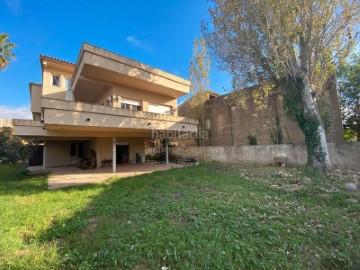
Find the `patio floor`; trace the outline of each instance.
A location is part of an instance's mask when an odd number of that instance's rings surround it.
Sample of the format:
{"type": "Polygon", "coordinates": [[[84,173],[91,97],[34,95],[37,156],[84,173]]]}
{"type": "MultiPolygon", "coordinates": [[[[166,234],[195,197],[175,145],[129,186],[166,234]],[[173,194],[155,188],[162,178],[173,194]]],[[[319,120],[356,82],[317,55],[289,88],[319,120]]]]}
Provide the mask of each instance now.
{"type": "Polygon", "coordinates": [[[167,170],[173,168],[183,167],[182,165],[174,164],[168,164],[170,165],[155,163],[142,163],[138,164],[131,164],[117,165],[117,173],[112,173],[112,167],[107,167],[84,170],[74,167],[68,167],[54,168],[48,169],[51,173],[48,179],[48,189],[50,190],[64,187],[84,185],[94,183],[99,183],[113,177],[123,178],[124,177],[133,176],[152,172],[157,171],[167,170]]]}

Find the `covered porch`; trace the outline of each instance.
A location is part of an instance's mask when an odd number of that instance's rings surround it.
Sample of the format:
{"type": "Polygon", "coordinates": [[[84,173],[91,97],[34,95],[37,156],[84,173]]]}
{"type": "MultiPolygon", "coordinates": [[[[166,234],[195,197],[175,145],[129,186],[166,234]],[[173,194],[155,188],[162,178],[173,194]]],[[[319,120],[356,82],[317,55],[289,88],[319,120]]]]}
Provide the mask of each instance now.
{"type": "Polygon", "coordinates": [[[66,167],[52,168],[47,170],[51,172],[48,179],[48,186],[49,190],[72,186],[77,186],[90,184],[99,183],[103,182],[111,178],[122,178],[134,176],[143,174],[150,173],[157,171],[169,170],[169,169],[182,167],[182,165],[176,164],[169,164],[169,165],[151,162],[146,163],[130,164],[125,164],[117,165],[117,172],[113,173],[112,167],[102,167],[94,169],[82,170],[76,167],[66,167]]]}

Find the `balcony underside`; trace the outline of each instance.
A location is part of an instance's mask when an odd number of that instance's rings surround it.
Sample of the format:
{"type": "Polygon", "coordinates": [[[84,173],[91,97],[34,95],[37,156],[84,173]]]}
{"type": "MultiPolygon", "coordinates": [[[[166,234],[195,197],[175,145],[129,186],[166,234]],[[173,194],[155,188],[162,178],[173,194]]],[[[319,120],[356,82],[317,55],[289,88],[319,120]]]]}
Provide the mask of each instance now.
{"type": "Polygon", "coordinates": [[[40,137],[67,138],[65,137],[74,138],[80,138],[103,137],[152,137],[152,131],[146,131],[130,129],[118,128],[105,128],[95,127],[79,126],[57,125],[44,125],[43,127],[39,127],[19,125],[14,125],[14,134],[18,136],[25,137],[40,137]]]}
{"type": "Polygon", "coordinates": [[[73,88],[75,99],[87,102],[94,102],[103,91],[108,87],[114,85],[122,85],[174,98],[177,98],[189,93],[190,82],[174,75],[165,72],[110,52],[93,46],[88,44],[84,44],[81,50],[75,71],[73,88]]]}
{"type": "Polygon", "coordinates": [[[77,137],[92,136],[107,137],[118,136],[149,137],[155,132],[165,131],[188,132],[197,132],[197,120],[174,116],[165,115],[143,112],[133,111],[82,103],[44,98],[42,98],[42,106],[44,119],[42,122],[29,120],[13,120],[14,129],[15,135],[21,136],[60,137],[77,137]]]}

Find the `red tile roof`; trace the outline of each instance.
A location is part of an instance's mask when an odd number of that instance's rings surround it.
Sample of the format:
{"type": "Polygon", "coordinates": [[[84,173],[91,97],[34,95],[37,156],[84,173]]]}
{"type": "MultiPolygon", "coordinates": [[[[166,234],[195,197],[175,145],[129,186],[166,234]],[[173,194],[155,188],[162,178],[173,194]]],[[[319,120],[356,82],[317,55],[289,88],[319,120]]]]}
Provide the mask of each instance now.
{"type": "Polygon", "coordinates": [[[75,65],[75,64],[68,61],[63,60],[53,57],[44,55],[40,55],[40,59],[41,57],[46,58],[57,61],[68,64],[75,65]]]}

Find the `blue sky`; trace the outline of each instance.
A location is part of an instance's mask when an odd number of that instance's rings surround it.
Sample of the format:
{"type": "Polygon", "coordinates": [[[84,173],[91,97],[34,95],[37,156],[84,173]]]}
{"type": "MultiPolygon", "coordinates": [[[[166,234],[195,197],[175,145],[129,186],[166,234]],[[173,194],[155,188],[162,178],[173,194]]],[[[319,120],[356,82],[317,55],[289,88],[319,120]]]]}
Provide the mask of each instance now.
{"type": "MultiPolygon", "coordinates": [[[[44,54],[72,62],[76,61],[82,42],[86,42],[112,51],[184,78],[188,78],[188,71],[194,37],[200,35],[200,21],[209,19],[207,11],[209,4],[206,0],[159,0],[147,1],[143,0],[93,1],[69,1],[65,0],[58,2],[43,0],[34,1],[18,0],[0,0],[0,32],[10,34],[11,41],[19,46],[14,50],[17,59],[4,71],[0,72],[0,118],[25,118],[30,117],[29,108],[29,97],[28,82],[41,82],[41,72],[39,60],[39,55],[44,54]]],[[[217,92],[224,93],[223,88],[228,88],[230,84],[228,76],[212,67],[211,84],[211,89],[217,92]]]]}

